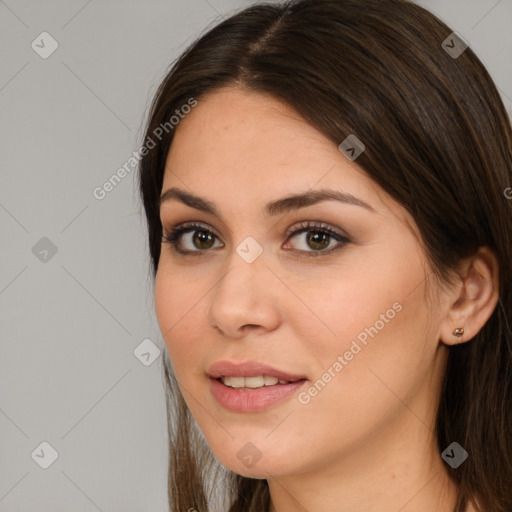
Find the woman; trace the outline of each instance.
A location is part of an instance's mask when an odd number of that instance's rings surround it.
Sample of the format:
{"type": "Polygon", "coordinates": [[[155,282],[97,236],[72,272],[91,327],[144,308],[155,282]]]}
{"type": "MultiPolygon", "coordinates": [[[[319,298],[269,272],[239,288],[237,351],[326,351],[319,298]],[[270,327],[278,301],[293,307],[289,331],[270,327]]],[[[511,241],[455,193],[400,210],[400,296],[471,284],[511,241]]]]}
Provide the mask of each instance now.
{"type": "Polygon", "coordinates": [[[426,10],[405,0],[299,0],[276,5],[254,5],[222,22],[193,43],[174,65],[157,92],[150,112],[140,170],[140,187],[148,225],[158,322],[169,354],[165,364],[170,439],[169,501],[172,512],[213,510],[214,503],[227,512],[368,511],[510,512],[512,508],[512,338],[507,316],[511,313],[512,204],[505,192],[512,184],[512,132],[504,106],[488,73],[464,40],[426,10]]]}

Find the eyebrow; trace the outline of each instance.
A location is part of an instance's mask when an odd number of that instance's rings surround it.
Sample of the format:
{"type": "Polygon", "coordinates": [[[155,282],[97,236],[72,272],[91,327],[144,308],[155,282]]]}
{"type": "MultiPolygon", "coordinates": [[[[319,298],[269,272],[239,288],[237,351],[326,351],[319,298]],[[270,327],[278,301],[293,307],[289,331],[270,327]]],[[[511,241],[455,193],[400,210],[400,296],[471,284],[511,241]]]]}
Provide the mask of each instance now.
{"type": "MultiPolygon", "coordinates": [[[[375,209],[367,203],[349,193],[328,189],[321,189],[316,191],[309,191],[304,193],[292,195],[273,201],[267,204],[264,209],[265,214],[271,216],[285,213],[316,204],[320,202],[329,200],[362,207],[376,214],[375,209]]],[[[183,190],[175,187],[171,187],[162,194],[159,199],[159,207],[165,202],[173,199],[178,200],[190,207],[216,216],[220,216],[218,209],[211,201],[183,190]]]]}

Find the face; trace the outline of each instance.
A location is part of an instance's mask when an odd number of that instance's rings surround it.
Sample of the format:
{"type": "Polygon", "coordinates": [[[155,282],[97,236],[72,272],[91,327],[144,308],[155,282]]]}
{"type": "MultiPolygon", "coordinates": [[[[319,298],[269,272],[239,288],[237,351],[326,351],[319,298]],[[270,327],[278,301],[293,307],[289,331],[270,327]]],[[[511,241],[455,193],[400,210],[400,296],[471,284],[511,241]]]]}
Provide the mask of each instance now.
{"type": "MultiPolygon", "coordinates": [[[[334,144],[283,102],[252,92],[227,87],[203,97],[178,126],[167,160],[162,193],[172,188],[202,198],[203,202],[169,192],[161,205],[161,219],[165,236],[177,228],[186,230],[174,233],[174,245],[164,239],[155,284],[156,314],[180,389],[191,412],[217,459],[232,471],[253,478],[312,472],[349,461],[357,465],[383,451],[397,433],[422,431],[435,408],[435,397],[444,365],[438,349],[438,325],[442,315],[441,300],[427,301],[426,287],[432,285],[431,274],[413,219],[334,144]],[[233,389],[208,376],[213,364],[220,362],[266,364],[274,370],[249,366],[245,376],[271,376],[279,370],[301,381],[255,389],[233,389]],[[302,200],[282,199],[307,194],[302,200]],[[319,194],[329,191],[330,199],[319,194]]],[[[260,386],[265,379],[237,379],[231,385],[260,386]]],[[[236,375],[236,370],[219,368],[220,373],[236,375]]]]}

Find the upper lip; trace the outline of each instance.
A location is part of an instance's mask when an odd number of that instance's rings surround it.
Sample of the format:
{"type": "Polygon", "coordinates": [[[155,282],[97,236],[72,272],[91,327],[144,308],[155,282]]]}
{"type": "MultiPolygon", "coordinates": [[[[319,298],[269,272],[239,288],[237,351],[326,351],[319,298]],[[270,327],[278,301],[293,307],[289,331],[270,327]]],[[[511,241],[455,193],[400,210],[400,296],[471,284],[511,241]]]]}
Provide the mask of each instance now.
{"type": "Polygon", "coordinates": [[[292,374],[279,370],[261,362],[253,361],[242,363],[237,363],[229,361],[219,361],[210,366],[207,372],[210,377],[216,379],[222,377],[232,376],[237,377],[270,376],[278,378],[280,380],[285,380],[291,382],[306,379],[306,377],[302,375],[292,374]]]}

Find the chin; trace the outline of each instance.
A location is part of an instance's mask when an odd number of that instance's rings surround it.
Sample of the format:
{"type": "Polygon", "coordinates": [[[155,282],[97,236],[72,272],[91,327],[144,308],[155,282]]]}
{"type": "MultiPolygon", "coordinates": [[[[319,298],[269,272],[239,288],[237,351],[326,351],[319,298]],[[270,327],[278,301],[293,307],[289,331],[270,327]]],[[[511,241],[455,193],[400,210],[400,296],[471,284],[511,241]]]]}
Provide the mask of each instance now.
{"type": "Polygon", "coordinates": [[[247,457],[243,449],[231,455],[221,458],[223,459],[218,458],[219,462],[226,468],[231,471],[246,478],[259,479],[266,479],[284,476],[290,472],[290,467],[284,467],[281,461],[278,461],[273,458],[265,458],[263,455],[259,460],[254,459],[253,461],[243,459],[247,457]]]}

